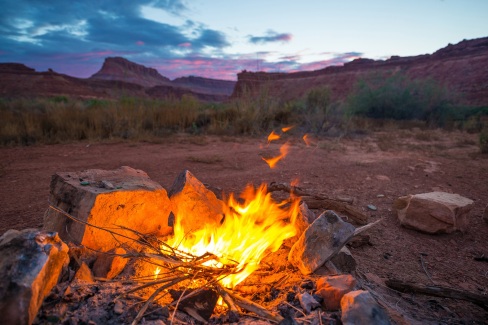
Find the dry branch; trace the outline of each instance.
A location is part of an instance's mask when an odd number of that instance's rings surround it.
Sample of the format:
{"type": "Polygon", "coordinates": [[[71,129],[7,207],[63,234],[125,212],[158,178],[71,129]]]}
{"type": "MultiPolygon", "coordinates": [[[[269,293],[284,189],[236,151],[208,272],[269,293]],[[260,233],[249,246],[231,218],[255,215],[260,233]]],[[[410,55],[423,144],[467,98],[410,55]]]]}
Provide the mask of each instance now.
{"type": "Polygon", "coordinates": [[[322,209],[333,210],[337,212],[346,214],[357,223],[361,225],[367,224],[369,218],[365,214],[350,205],[351,201],[350,199],[338,198],[332,198],[319,195],[314,195],[309,193],[298,187],[283,183],[277,183],[271,182],[267,188],[268,192],[279,191],[283,191],[301,197],[301,200],[307,204],[310,209],[322,209]]]}
{"type": "Polygon", "coordinates": [[[220,286],[220,289],[226,292],[230,296],[237,306],[241,307],[241,308],[254,313],[259,316],[271,321],[279,323],[285,319],[278,314],[267,310],[261,306],[230,291],[220,286]]]}
{"type": "Polygon", "coordinates": [[[395,290],[403,292],[411,292],[439,297],[455,299],[469,301],[474,303],[488,310],[488,296],[483,295],[460,290],[446,287],[436,286],[428,286],[409,283],[394,279],[390,279],[384,282],[387,286],[395,290]]]}

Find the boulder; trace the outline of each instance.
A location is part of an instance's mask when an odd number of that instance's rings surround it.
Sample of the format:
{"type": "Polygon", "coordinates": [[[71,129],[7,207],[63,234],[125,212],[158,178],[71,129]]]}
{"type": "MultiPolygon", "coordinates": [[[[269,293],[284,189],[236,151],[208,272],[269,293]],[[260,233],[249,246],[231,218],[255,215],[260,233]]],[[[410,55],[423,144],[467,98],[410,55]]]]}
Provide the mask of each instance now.
{"type": "Polygon", "coordinates": [[[341,320],[344,325],[366,324],[383,325],[389,325],[390,323],[388,316],[368,291],[360,290],[354,291],[345,294],[342,298],[340,304],[342,311],[342,315],[341,320]]]}
{"type": "Polygon", "coordinates": [[[119,247],[111,250],[106,253],[99,253],[95,262],[93,266],[93,274],[97,277],[112,279],[121,273],[125,267],[129,259],[120,256],[126,254],[125,249],[119,247]]]}
{"type": "Polygon", "coordinates": [[[127,230],[121,230],[118,226],[126,227],[144,234],[151,234],[162,236],[169,234],[173,228],[168,226],[168,218],[171,207],[166,191],[162,186],[151,180],[145,172],[128,167],[122,167],[115,170],[104,170],[94,169],[81,172],[58,172],[52,178],[50,192],[50,201],[52,205],[68,213],[82,222],[78,222],[70,219],[62,213],[50,208],[46,211],[44,219],[44,229],[50,231],[57,231],[62,239],[97,250],[105,252],[120,245],[120,243],[130,241],[130,239],[112,235],[106,231],[95,227],[108,228],[131,238],[138,238],[135,234],[127,230]],[[90,226],[85,223],[96,226],[90,226]]]}
{"type": "Polygon", "coordinates": [[[342,220],[337,214],[329,210],[323,213],[309,226],[292,247],[289,253],[288,258],[291,264],[298,268],[304,275],[309,275],[339,252],[341,249],[354,234],[355,228],[354,226],[342,220]]]}
{"type": "Polygon", "coordinates": [[[432,192],[406,196],[398,198],[394,203],[394,207],[397,211],[397,214],[401,224],[405,227],[432,234],[445,233],[450,233],[456,230],[465,231],[467,224],[467,216],[473,205],[473,201],[460,195],[442,192],[432,192]]]}
{"type": "Polygon", "coordinates": [[[325,309],[331,311],[340,309],[341,304],[341,300],[344,295],[349,292],[353,290],[356,284],[356,280],[353,276],[346,274],[348,275],[342,275],[328,276],[322,277],[317,280],[317,288],[316,293],[323,298],[322,304],[325,309]]]}
{"type": "Polygon", "coordinates": [[[45,232],[35,229],[27,229],[22,231],[10,230],[4,233],[0,238],[0,324],[32,324],[43,301],[57,283],[63,268],[67,266],[69,261],[67,245],[63,243],[56,233],[45,232]]]}
{"type": "Polygon", "coordinates": [[[223,218],[223,202],[217,198],[215,194],[209,190],[191,173],[187,169],[177,177],[169,191],[169,195],[173,214],[175,218],[174,222],[180,224],[184,233],[189,233],[203,228],[203,226],[219,226],[223,218]]]}

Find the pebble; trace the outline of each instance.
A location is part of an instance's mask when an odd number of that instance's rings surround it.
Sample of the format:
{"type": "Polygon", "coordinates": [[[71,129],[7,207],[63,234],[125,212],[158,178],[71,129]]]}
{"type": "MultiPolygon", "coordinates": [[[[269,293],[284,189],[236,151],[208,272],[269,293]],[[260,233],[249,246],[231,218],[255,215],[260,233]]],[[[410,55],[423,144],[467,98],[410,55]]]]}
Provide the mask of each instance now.
{"type": "Polygon", "coordinates": [[[377,198],[383,198],[386,196],[383,194],[379,194],[378,193],[377,198]]]}
{"type": "Polygon", "coordinates": [[[88,181],[82,181],[81,180],[80,185],[85,186],[90,185],[90,182],[88,181]]]}
{"type": "Polygon", "coordinates": [[[117,300],[114,305],[114,312],[119,315],[123,313],[124,311],[124,307],[123,303],[119,300],[117,300]]]}
{"type": "Polygon", "coordinates": [[[377,209],[377,207],[375,205],[371,204],[370,204],[366,207],[369,209],[373,211],[376,211],[377,209]]]}

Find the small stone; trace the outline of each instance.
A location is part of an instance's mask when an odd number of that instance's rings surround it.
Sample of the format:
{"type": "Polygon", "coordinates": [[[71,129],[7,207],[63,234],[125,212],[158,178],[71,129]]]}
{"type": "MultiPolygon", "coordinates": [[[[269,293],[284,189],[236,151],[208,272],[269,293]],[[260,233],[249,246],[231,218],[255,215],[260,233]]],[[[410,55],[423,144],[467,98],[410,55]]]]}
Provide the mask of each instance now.
{"type": "Polygon", "coordinates": [[[297,294],[297,296],[301,306],[305,312],[306,314],[310,314],[311,311],[316,309],[320,307],[321,305],[308,293],[306,292],[302,294],[297,294]]]}
{"type": "Polygon", "coordinates": [[[118,315],[120,315],[124,313],[124,305],[120,300],[116,300],[114,306],[114,313],[118,315]]]}
{"type": "Polygon", "coordinates": [[[111,182],[104,180],[101,182],[104,188],[109,189],[115,189],[114,185],[111,182]]]}
{"type": "Polygon", "coordinates": [[[356,284],[356,280],[353,276],[349,275],[337,275],[335,276],[329,276],[323,277],[318,279],[317,284],[317,289],[316,293],[322,297],[323,299],[322,305],[325,309],[330,311],[339,309],[341,300],[344,295],[349,292],[353,290],[356,284]]]}
{"type": "Polygon", "coordinates": [[[115,277],[120,274],[125,267],[129,259],[120,256],[126,254],[125,249],[119,247],[111,250],[106,253],[102,253],[98,254],[97,258],[93,266],[93,273],[96,277],[100,277],[109,279],[113,279],[115,277]]]}
{"type": "Polygon", "coordinates": [[[357,291],[353,291],[346,294],[342,297],[340,305],[342,310],[342,315],[341,319],[344,325],[366,324],[385,325],[389,325],[390,323],[388,317],[382,308],[378,304],[368,291],[358,290],[357,291]]]}
{"type": "Polygon", "coordinates": [[[93,283],[94,281],[93,276],[91,271],[85,262],[82,262],[82,263],[80,267],[75,274],[74,279],[75,280],[77,280],[88,283],[93,283]]]}
{"type": "Polygon", "coordinates": [[[351,273],[356,270],[357,264],[357,263],[349,249],[347,247],[343,247],[336,255],[331,258],[331,262],[343,273],[351,273]]]}
{"type": "Polygon", "coordinates": [[[375,205],[371,204],[367,205],[367,208],[373,211],[377,211],[377,207],[375,205]]]}
{"type": "Polygon", "coordinates": [[[378,193],[377,198],[383,198],[386,196],[383,194],[379,194],[378,193]]]}
{"type": "Polygon", "coordinates": [[[90,184],[90,182],[88,181],[82,181],[81,180],[80,185],[85,186],[91,185],[90,184]]]}

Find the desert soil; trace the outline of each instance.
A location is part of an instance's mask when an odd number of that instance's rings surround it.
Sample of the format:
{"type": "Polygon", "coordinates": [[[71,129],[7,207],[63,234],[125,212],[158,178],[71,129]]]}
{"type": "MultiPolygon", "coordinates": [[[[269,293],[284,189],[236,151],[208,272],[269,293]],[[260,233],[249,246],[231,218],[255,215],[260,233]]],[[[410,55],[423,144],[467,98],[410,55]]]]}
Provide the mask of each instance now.
{"type": "Polygon", "coordinates": [[[305,145],[298,134],[286,135],[292,145],[288,156],[274,169],[270,169],[261,158],[277,155],[283,140],[267,145],[265,139],[259,138],[194,136],[180,135],[162,139],[155,143],[121,142],[61,144],[24,147],[0,148],[0,234],[11,228],[20,229],[43,226],[43,212],[47,209],[51,174],[61,171],[79,171],[87,169],[115,169],[121,166],[128,166],[145,171],[153,179],[168,189],[177,175],[186,168],[204,183],[220,188],[228,193],[241,191],[247,183],[289,182],[298,178],[300,188],[309,192],[333,197],[344,196],[354,198],[354,205],[368,215],[370,223],[382,218],[382,222],[369,231],[371,245],[350,249],[358,262],[358,272],[366,285],[377,293],[377,298],[386,306],[397,321],[410,323],[483,324],[488,318],[488,311],[470,302],[415,294],[400,294],[385,287],[384,280],[392,278],[421,284],[440,285],[488,296],[488,263],[474,258],[488,256],[488,224],[482,220],[483,211],[488,202],[488,155],[480,155],[475,135],[455,132],[398,130],[373,133],[351,139],[318,139],[310,146],[305,145]],[[460,194],[474,201],[466,231],[440,235],[430,235],[401,227],[392,205],[393,201],[401,195],[440,191],[460,194]],[[366,207],[371,204],[378,208],[375,212],[366,207]]]}

